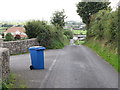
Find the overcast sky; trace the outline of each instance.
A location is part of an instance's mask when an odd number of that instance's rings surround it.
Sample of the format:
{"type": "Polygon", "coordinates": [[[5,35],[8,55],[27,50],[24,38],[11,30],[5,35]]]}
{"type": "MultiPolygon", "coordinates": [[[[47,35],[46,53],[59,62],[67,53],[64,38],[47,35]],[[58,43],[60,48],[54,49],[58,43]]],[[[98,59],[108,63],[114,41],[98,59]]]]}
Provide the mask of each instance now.
{"type": "MultiPolygon", "coordinates": [[[[80,19],[81,18],[77,15],[76,10],[76,4],[81,0],[0,0],[1,5],[0,6],[0,21],[14,21],[18,20],[22,21],[32,19],[37,19],[49,21],[51,16],[52,16],[52,13],[57,10],[61,10],[64,9],[67,16],[68,16],[67,20],[75,20],[79,21],[80,19]]],[[[120,0],[110,0],[112,3],[112,7],[115,7],[116,3],[120,0]]]]}

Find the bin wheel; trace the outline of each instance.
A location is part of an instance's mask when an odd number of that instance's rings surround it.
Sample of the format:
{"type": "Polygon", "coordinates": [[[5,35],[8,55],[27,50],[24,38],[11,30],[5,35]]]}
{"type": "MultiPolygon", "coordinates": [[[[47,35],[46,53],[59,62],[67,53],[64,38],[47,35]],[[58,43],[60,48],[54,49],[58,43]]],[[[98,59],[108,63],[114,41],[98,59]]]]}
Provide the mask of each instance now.
{"type": "Polygon", "coordinates": [[[30,70],[33,70],[33,66],[31,64],[30,66],[30,70]]]}

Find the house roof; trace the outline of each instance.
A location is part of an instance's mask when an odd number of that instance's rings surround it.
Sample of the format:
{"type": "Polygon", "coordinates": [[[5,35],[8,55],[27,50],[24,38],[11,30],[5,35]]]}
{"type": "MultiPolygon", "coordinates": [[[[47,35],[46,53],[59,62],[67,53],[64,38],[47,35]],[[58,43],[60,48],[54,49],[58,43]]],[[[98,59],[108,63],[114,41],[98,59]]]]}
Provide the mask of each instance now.
{"type": "Polygon", "coordinates": [[[20,32],[20,36],[22,37],[26,37],[28,36],[21,33],[25,33],[25,28],[23,27],[10,27],[12,28],[8,28],[5,32],[6,33],[15,33],[14,37],[15,36],[17,35],[16,32],[20,32]]]}
{"type": "Polygon", "coordinates": [[[10,33],[18,31],[22,33],[23,32],[25,32],[25,28],[23,27],[10,27],[12,28],[8,28],[6,31],[6,33],[10,33]]]}

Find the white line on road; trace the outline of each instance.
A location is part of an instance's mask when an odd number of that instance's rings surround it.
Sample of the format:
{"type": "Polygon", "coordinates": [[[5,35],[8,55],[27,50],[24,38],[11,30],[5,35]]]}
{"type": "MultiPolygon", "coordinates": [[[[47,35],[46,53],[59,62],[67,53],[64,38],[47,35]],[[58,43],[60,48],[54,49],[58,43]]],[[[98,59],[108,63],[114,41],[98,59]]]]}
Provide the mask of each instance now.
{"type": "Polygon", "coordinates": [[[50,73],[55,65],[57,60],[57,59],[61,53],[60,54],[61,50],[59,50],[59,53],[58,51],[57,55],[53,61],[49,69],[49,70],[45,76],[41,83],[40,88],[44,88],[44,85],[50,74],[50,73]]]}

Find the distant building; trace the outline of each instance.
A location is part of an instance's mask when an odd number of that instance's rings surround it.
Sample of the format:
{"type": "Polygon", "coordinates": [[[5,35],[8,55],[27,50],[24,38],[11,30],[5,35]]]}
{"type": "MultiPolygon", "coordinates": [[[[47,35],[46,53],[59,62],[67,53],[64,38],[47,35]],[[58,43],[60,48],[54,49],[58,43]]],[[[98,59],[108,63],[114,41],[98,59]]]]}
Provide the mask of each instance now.
{"type": "Polygon", "coordinates": [[[82,22],[72,21],[68,21],[64,23],[66,24],[65,25],[64,29],[73,30],[81,30],[85,29],[86,25],[82,22]]]}
{"type": "Polygon", "coordinates": [[[25,28],[23,27],[10,27],[12,28],[8,28],[4,33],[6,36],[7,33],[11,33],[15,38],[16,35],[20,35],[21,38],[26,38],[27,36],[25,32],[25,28]]]}

